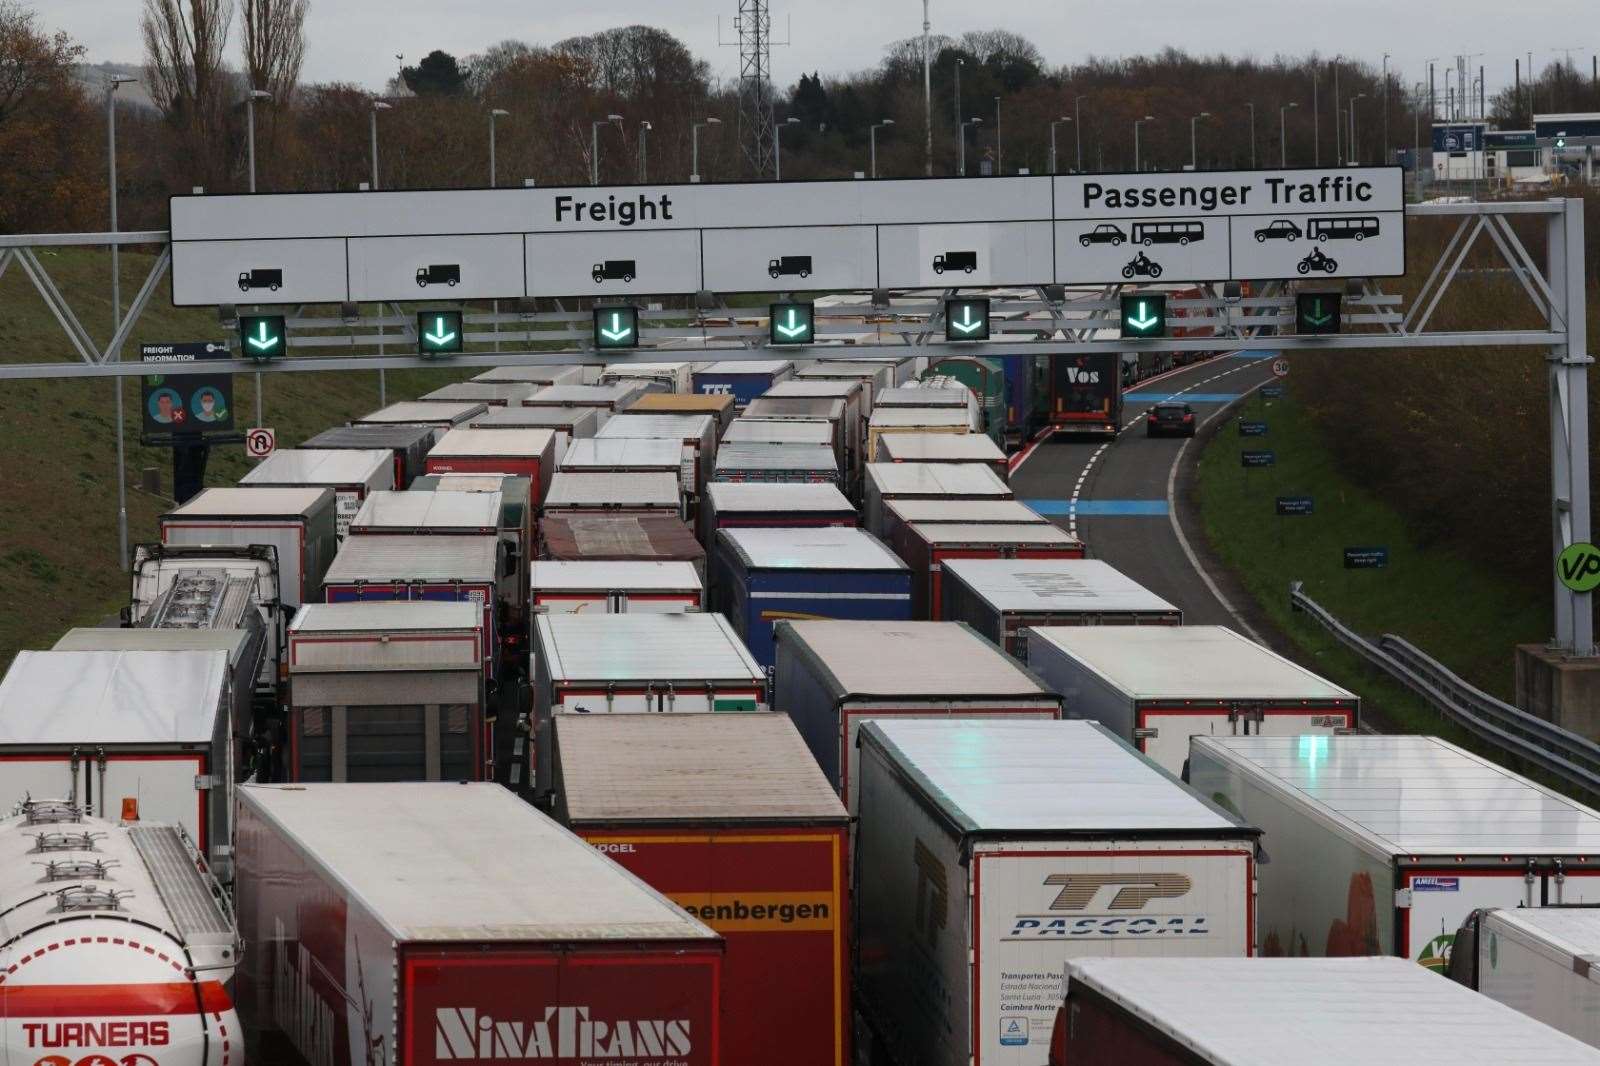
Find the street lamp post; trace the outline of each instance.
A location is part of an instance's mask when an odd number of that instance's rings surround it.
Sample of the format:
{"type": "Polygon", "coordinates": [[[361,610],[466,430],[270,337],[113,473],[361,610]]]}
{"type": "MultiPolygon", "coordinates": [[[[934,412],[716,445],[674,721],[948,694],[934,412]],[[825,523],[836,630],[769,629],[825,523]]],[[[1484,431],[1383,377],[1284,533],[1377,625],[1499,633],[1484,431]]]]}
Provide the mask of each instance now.
{"type": "Polygon", "coordinates": [[[929,0],[923,0],[922,44],[924,75],[925,131],[925,176],[932,176],[931,83],[931,69],[929,0]]]}
{"type": "Polygon", "coordinates": [[[1378,161],[1383,164],[1391,163],[1389,144],[1388,126],[1389,112],[1389,89],[1388,62],[1391,57],[1391,53],[1384,53],[1382,59],[1383,88],[1382,107],[1382,158],[1378,161]]]}
{"type": "Polygon", "coordinates": [[[1196,126],[1198,119],[1211,117],[1210,112],[1203,111],[1190,118],[1191,132],[1191,171],[1197,171],[1198,167],[1197,160],[1197,145],[1196,126]]]}
{"type": "Polygon", "coordinates": [[[1076,169],[1078,173],[1083,173],[1082,143],[1081,136],[1082,125],[1079,107],[1083,96],[1074,96],[1074,129],[1076,141],[1076,169]]]}
{"type": "MultiPolygon", "coordinates": [[[[125,464],[123,379],[119,376],[115,380],[115,395],[117,442],[117,475],[119,567],[126,572],[129,564],[125,464]]],[[[130,76],[113,75],[107,82],[107,103],[110,229],[114,233],[118,231],[117,180],[115,128],[115,95],[119,85],[138,81],[130,76]]],[[[121,327],[119,245],[111,244],[113,335],[121,327]]],[[[120,346],[113,355],[120,362],[120,346]]]]}
{"type": "Polygon", "coordinates": [[[496,137],[496,117],[508,117],[509,113],[506,109],[494,108],[489,111],[489,184],[492,189],[497,186],[496,137]]]}
{"type": "Polygon", "coordinates": [[[256,193],[256,165],[255,142],[254,104],[257,99],[269,101],[273,99],[271,93],[261,90],[253,89],[246,95],[247,115],[247,141],[249,192],[256,193]]]}
{"type": "Polygon", "coordinates": [[[1251,169],[1257,168],[1256,137],[1255,110],[1253,102],[1247,102],[1250,118],[1250,137],[1251,159],[1251,169]]]}
{"type": "Polygon", "coordinates": [[[610,114],[603,120],[591,122],[591,186],[598,185],[599,181],[598,142],[598,131],[600,127],[609,124],[616,124],[620,130],[623,116],[616,114],[610,114]]]}
{"type": "Polygon", "coordinates": [[[1357,141],[1356,137],[1357,129],[1355,106],[1357,101],[1366,97],[1366,93],[1360,93],[1350,98],[1348,111],[1349,123],[1349,161],[1353,166],[1358,162],[1357,155],[1357,141]]]}
{"type": "MultiPolygon", "coordinates": [[[[955,124],[958,131],[958,139],[961,135],[962,122],[960,117],[963,111],[961,89],[961,71],[965,61],[958,56],[955,61],[954,76],[954,94],[953,99],[955,124]]],[[[964,163],[958,166],[958,176],[964,176],[964,163]]]]}
{"type": "Polygon", "coordinates": [[[1052,121],[1049,128],[1050,134],[1050,144],[1049,165],[1050,173],[1057,174],[1057,156],[1056,127],[1061,123],[1070,123],[1075,120],[1071,117],[1064,117],[1052,121]]]}
{"type": "Polygon", "coordinates": [[[794,117],[789,117],[782,123],[774,125],[774,143],[775,181],[781,181],[781,131],[784,126],[798,124],[800,120],[794,117]]]}
{"type": "Polygon", "coordinates": [[[377,131],[377,116],[379,112],[391,109],[391,105],[384,101],[374,100],[369,114],[370,122],[371,180],[371,189],[375,191],[379,190],[379,165],[377,131]]]}
{"type": "Polygon", "coordinates": [[[1286,167],[1286,110],[1297,108],[1297,102],[1291,102],[1280,107],[1280,167],[1286,167]]]}
{"type": "Polygon", "coordinates": [[[1001,100],[1000,96],[994,96],[994,110],[996,125],[996,151],[995,170],[997,175],[1004,175],[1003,160],[1003,150],[1001,116],[1001,100]]]}
{"type": "Polygon", "coordinates": [[[647,140],[647,134],[654,128],[649,121],[642,121],[640,128],[639,151],[639,179],[641,183],[648,183],[647,140]]]}
{"type": "Polygon", "coordinates": [[[876,129],[894,125],[894,119],[886,118],[881,121],[870,125],[869,130],[870,156],[870,175],[872,179],[877,179],[876,154],[876,129]]]}
{"type": "Polygon", "coordinates": [[[983,119],[975,117],[959,124],[958,135],[959,146],[958,167],[961,176],[965,176],[965,132],[968,126],[974,126],[981,125],[983,119]]]}
{"type": "Polygon", "coordinates": [[[1135,156],[1135,171],[1141,170],[1140,149],[1140,128],[1142,123],[1155,120],[1153,115],[1146,115],[1139,119],[1136,119],[1133,125],[1135,156]]]}
{"type": "Polygon", "coordinates": [[[707,126],[720,126],[720,119],[715,117],[709,117],[703,121],[692,124],[692,159],[691,168],[692,172],[690,178],[691,183],[698,183],[700,179],[698,164],[698,132],[700,128],[707,126]]]}

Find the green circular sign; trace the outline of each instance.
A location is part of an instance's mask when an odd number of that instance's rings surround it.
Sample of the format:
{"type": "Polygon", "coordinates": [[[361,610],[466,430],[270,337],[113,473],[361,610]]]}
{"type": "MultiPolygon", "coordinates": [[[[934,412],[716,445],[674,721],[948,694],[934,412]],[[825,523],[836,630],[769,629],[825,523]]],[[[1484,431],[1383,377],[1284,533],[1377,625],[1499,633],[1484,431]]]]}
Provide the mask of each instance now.
{"type": "Polygon", "coordinates": [[[1570,545],[1560,553],[1556,562],[1558,577],[1567,588],[1577,593],[1587,593],[1600,586],[1600,548],[1585,541],[1570,545]]]}

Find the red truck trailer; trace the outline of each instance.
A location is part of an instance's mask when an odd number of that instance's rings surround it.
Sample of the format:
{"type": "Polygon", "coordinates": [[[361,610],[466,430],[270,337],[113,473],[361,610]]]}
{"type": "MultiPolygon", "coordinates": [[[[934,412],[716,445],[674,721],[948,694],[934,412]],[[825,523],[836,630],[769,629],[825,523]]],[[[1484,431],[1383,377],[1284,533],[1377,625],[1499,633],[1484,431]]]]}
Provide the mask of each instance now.
{"type": "Polygon", "coordinates": [[[562,716],[556,727],[557,817],[594,846],[720,933],[726,940],[721,1044],[728,1062],[772,1066],[844,1066],[849,1062],[847,896],[844,872],[849,827],[846,812],[786,715],[766,713],[740,715],[562,716]]]}
{"type": "Polygon", "coordinates": [[[470,473],[496,473],[529,478],[532,506],[538,507],[549,487],[554,470],[555,433],[548,429],[478,429],[458,427],[448,431],[427,455],[426,470],[427,474],[470,473]]]}
{"type": "Polygon", "coordinates": [[[895,549],[914,571],[913,592],[913,617],[937,621],[942,617],[943,562],[954,559],[1083,559],[1085,554],[1084,543],[1055,525],[1027,524],[1008,525],[1004,524],[910,523],[896,527],[895,549]]]}
{"type": "Polygon", "coordinates": [[[241,789],[238,911],[241,933],[250,945],[239,971],[237,999],[250,1061],[276,1058],[292,1049],[313,1066],[428,1066],[461,1060],[531,1060],[563,1066],[602,1062],[608,1066],[719,1066],[722,941],[712,930],[593,848],[495,783],[407,783],[266,785],[241,789]]]}

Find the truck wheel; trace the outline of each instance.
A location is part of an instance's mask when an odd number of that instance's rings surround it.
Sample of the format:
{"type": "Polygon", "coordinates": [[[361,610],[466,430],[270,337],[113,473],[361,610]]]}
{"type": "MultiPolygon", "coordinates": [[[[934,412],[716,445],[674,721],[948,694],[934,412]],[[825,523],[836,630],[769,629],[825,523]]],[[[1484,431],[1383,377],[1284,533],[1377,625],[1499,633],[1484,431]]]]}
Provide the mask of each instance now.
{"type": "Polygon", "coordinates": [[[974,266],[968,266],[964,268],[964,273],[970,274],[974,272],[975,268],[974,266]]]}
{"type": "Polygon", "coordinates": [[[458,283],[458,279],[453,278],[448,280],[448,285],[451,287],[455,287],[458,283]]]}
{"type": "Polygon", "coordinates": [[[622,280],[626,283],[631,283],[634,279],[634,275],[630,274],[624,275],[622,280]]]}
{"type": "Polygon", "coordinates": [[[803,279],[809,278],[811,272],[808,270],[801,271],[799,276],[803,279]]]}
{"type": "Polygon", "coordinates": [[[269,286],[270,290],[274,292],[279,291],[280,285],[275,283],[269,286]]]}

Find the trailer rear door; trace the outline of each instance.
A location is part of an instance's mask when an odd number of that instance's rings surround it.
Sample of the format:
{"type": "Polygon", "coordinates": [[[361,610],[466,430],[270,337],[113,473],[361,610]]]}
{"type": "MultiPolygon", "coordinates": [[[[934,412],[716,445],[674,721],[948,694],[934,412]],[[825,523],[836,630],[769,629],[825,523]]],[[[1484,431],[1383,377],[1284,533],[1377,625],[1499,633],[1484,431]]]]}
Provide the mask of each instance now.
{"type": "Polygon", "coordinates": [[[1138,706],[1134,739],[1138,749],[1172,772],[1179,773],[1188,757],[1190,737],[1194,735],[1226,736],[1233,735],[1305,736],[1328,735],[1355,727],[1354,708],[1331,706],[1305,707],[1280,707],[1240,704],[1195,706],[1150,704],[1138,706]]]}

